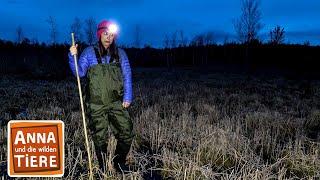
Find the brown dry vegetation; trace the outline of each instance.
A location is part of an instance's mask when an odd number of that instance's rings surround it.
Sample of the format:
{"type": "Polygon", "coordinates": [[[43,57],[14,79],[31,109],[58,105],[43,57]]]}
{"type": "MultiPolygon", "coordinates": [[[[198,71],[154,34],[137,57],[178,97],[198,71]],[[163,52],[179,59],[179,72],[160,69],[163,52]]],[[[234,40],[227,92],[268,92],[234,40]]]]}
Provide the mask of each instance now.
{"type": "MultiPolygon", "coordinates": [[[[180,70],[174,73],[157,69],[135,69],[134,74],[134,102],[129,110],[134,122],[134,128],[136,135],[128,161],[133,170],[131,174],[127,175],[127,179],[148,179],[151,175],[165,179],[315,179],[320,178],[320,81],[297,81],[280,78],[247,77],[242,75],[207,72],[202,73],[192,70],[180,70]]],[[[19,78],[6,76],[1,79],[0,84],[1,103],[0,160],[3,165],[6,160],[6,121],[12,119],[62,119],[65,123],[65,179],[87,179],[87,159],[84,142],[79,101],[75,78],[54,82],[26,80],[19,78]]],[[[108,179],[121,179],[122,176],[111,171],[101,172],[96,167],[98,163],[94,163],[94,171],[97,177],[108,179]]],[[[113,156],[115,140],[110,137],[108,162],[113,156]]],[[[5,178],[7,173],[2,168],[0,177],[5,178]]]]}

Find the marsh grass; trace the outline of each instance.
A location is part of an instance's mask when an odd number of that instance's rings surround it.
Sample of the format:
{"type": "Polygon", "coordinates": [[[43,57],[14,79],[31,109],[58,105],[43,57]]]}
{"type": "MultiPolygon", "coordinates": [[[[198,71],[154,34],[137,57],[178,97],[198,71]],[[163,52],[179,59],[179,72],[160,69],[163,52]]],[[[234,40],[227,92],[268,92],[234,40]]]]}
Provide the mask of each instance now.
{"type": "MultiPolygon", "coordinates": [[[[108,168],[102,171],[97,168],[97,161],[94,162],[94,172],[96,177],[100,179],[147,179],[152,177],[160,179],[313,179],[320,178],[320,85],[320,81],[309,81],[308,89],[304,89],[305,82],[290,80],[283,78],[248,77],[236,74],[204,73],[188,70],[180,70],[175,72],[147,69],[135,69],[134,74],[134,102],[130,108],[129,112],[134,122],[134,129],[136,136],[127,160],[133,172],[125,176],[114,172],[111,162],[116,142],[111,133],[107,134],[109,138],[108,154],[104,155],[108,168]]],[[[79,102],[77,91],[76,82],[74,78],[55,82],[22,80],[18,77],[11,77],[5,76],[0,81],[0,92],[4,92],[0,100],[2,105],[1,109],[0,154],[0,162],[6,162],[6,122],[11,119],[62,119],[65,123],[65,179],[88,179],[87,157],[85,149],[79,102]]],[[[93,141],[90,139],[92,154],[95,158],[93,141]]],[[[5,171],[1,171],[3,179],[7,177],[5,171]]]]}

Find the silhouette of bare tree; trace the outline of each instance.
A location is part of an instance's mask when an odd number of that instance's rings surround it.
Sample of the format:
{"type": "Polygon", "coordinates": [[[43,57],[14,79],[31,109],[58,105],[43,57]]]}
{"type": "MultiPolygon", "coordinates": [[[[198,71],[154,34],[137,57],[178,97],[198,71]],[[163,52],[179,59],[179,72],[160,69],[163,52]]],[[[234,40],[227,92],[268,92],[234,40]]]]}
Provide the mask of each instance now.
{"type": "Polygon", "coordinates": [[[58,34],[57,30],[57,26],[55,18],[53,16],[49,16],[47,20],[46,18],[46,22],[49,24],[50,28],[50,34],[51,42],[52,44],[56,44],[57,42],[57,34],[58,34]]]}
{"type": "Polygon", "coordinates": [[[237,19],[236,19],[234,23],[234,27],[240,41],[240,42],[245,43],[250,43],[254,41],[254,40],[258,40],[258,34],[260,30],[261,30],[263,26],[261,22],[260,0],[241,0],[241,12],[242,12],[241,16],[237,19]]]}
{"type": "Polygon", "coordinates": [[[285,37],[285,32],[283,27],[282,29],[279,25],[277,26],[272,30],[270,32],[270,43],[275,45],[282,44],[284,43],[285,37]]]}
{"type": "Polygon", "coordinates": [[[85,20],[86,26],[85,33],[87,38],[87,42],[89,45],[93,45],[95,42],[95,36],[96,28],[97,24],[94,18],[92,17],[89,18],[85,20]]]}
{"type": "Polygon", "coordinates": [[[187,39],[184,34],[183,30],[180,30],[179,33],[179,46],[181,47],[185,47],[187,44],[187,39]]]}
{"type": "Polygon", "coordinates": [[[23,39],[23,30],[21,25],[19,25],[16,30],[17,36],[17,43],[22,43],[23,39]]]}
{"type": "Polygon", "coordinates": [[[76,42],[80,42],[83,41],[83,36],[82,29],[81,20],[77,17],[76,17],[70,27],[70,32],[71,30],[70,34],[72,31],[75,35],[75,40],[76,42]]]}

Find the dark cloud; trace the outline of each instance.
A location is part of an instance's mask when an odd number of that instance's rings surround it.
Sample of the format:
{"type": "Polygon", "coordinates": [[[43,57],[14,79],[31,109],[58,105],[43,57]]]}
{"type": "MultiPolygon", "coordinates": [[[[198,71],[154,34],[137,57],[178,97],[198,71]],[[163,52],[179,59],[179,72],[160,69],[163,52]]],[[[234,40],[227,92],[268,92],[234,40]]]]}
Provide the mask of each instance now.
{"type": "Polygon", "coordinates": [[[290,31],[286,32],[286,35],[290,37],[294,37],[300,39],[310,39],[308,40],[319,39],[320,41],[320,29],[316,30],[317,29],[312,29],[312,30],[296,31],[290,31]]]}
{"type": "Polygon", "coordinates": [[[21,3],[21,1],[15,0],[7,0],[6,2],[9,4],[16,4],[21,3]]]}
{"type": "MultiPolygon", "coordinates": [[[[133,5],[131,4],[139,4],[145,1],[143,0],[104,0],[106,3],[115,4],[127,5],[129,4],[133,5]]],[[[103,0],[102,1],[103,3],[103,0]]]]}

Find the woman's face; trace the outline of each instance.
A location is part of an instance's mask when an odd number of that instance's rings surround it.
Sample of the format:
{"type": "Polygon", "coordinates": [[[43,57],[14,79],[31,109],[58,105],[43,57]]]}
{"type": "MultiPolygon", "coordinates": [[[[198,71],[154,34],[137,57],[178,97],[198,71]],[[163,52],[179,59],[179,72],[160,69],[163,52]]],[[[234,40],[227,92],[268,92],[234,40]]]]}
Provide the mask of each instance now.
{"type": "Polygon", "coordinates": [[[114,41],[115,35],[114,33],[109,33],[108,31],[104,31],[101,35],[101,40],[100,38],[102,45],[103,45],[105,49],[109,48],[109,47],[112,43],[114,41]]]}

